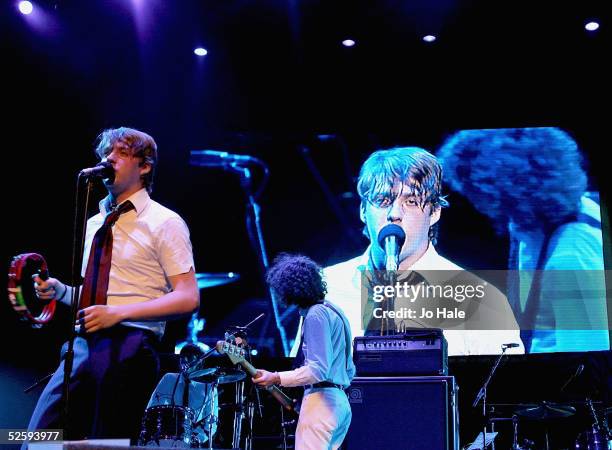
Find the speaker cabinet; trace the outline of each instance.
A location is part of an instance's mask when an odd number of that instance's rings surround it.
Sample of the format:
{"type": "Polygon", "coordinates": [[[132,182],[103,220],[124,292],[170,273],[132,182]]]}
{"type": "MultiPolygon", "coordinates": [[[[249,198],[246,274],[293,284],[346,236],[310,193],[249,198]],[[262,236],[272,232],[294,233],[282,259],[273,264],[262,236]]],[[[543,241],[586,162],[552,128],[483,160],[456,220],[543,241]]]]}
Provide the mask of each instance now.
{"type": "Polygon", "coordinates": [[[453,376],[432,376],[428,377],[356,377],[347,392],[352,411],[352,421],[343,447],[349,450],[455,450],[459,449],[457,387],[453,376]]]}

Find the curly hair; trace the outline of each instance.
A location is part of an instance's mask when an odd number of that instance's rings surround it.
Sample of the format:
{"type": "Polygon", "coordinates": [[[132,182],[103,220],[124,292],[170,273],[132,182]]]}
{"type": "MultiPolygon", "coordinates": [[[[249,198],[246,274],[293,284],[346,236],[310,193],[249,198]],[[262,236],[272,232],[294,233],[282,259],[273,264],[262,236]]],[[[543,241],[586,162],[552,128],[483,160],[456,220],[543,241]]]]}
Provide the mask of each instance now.
{"type": "MultiPolygon", "coordinates": [[[[365,202],[373,202],[378,196],[390,196],[395,184],[400,183],[407,183],[411,189],[411,193],[420,200],[420,205],[423,210],[428,203],[433,209],[445,207],[449,205],[442,193],[442,167],[435,156],[420,147],[398,147],[389,149],[378,150],[371,154],[361,167],[357,187],[363,208],[365,202]]],[[[429,239],[435,245],[437,240],[438,224],[434,224],[429,231],[429,239]]]]}
{"type": "Polygon", "coordinates": [[[109,155],[112,151],[115,144],[120,143],[126,146],[134,157],[142,158],[140,165],[149,164],[152,170],[142,176],[142,184],[150,194],[152,191],[154,174],[158,156],[157,153],[157,146],[154,140],[150,135],[135,129],[125,127],[121,127],[116,129],[107,129],[100,134],[97,139],[98,143],[95,151],[99,158],[101,159],[109,155]]]}
{"type": "Polygon", "coordinates": [[[305,308],[317,303],[321,303],[324,299],[327,292],[326,284],[322,278],[322,271],[321,267],[309,258],[303,255],[281,253],[276,258],[273,265],[268,271],[266,277],[266,281],[275,294],[279,296],[282,302],[288,305],[296,305],[301,308],[305,308]]]}
{"type": "Polygon", "coordinates": [[[448,182],[452,189],[460,193],[470,200],[477,209],[491,218],[498,232],[505,232],[510,221],[520,229],[552,229],[569,219],[578,212],[580,200],[587,187],[587,177],[582,165],[582,156],[576,143],[568,133],[556,127],[526,128],[462,130],[449,137],[439,150],[438,156],[444,165],[448,182]]]}

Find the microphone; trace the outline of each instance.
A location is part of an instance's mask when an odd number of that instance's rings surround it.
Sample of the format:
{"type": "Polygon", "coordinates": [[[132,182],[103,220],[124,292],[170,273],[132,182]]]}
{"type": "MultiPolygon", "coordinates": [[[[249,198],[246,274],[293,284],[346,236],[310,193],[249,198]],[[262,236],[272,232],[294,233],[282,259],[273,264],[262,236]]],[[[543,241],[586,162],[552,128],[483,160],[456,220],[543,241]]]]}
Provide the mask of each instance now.
{"type": "Polygon", "coordinates": [[[520,344],[516,343],[505,343],[507,344],[502,344],[502,349],[515,348],[520,346],[520,344]]]}
{"type": "Polygon", "coordinates": [[[393,224],[388,224],[381,229],[378,235],[378,243],[385,253],[385,269],[388,271],[397,271],[399,264],[399,256],[406,237],[405,233],[399,225],[393,224]]]}
{"type": "Polygon", "coordinates": [[[226,152],[211,150],[191,150],[190,165],[205,167],[226,167],[236,163],[238,165],[243,164],[262,164],[259,159],[249,155],[243,155],[233,154],[226,152]]]}
{"type": "Polygon", "coordinates": [[[111,163],[107,161],[104,161],[91,168],[86,168],[80,171],[79,176],[88,177],[96,177],[109,178],[111,181],[114,180],[115,173],[111,163]]]}

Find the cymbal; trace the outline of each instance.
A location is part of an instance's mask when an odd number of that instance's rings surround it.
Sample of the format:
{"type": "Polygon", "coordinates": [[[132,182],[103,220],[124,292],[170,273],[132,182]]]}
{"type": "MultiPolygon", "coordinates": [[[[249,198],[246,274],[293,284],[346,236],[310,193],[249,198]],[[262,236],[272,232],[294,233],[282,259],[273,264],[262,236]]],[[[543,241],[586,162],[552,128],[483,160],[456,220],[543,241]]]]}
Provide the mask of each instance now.
{"type": "Polygon", "coordinates": [[[207,368],[195,371],[189,374],[189,379],[197,382],[210,383],[215,382],[218,384],[224,384],[237,382],[246,378],[246,374],[243,370],[236,368],[207,368]]]}
{"type": "Polygon", "coordinates": [[[543,402],[538,405],[531,405],[526,408],[520,408],[515,411],[516,414],[523,417],[536,420],[541,420],[568,417],[574,415],[577,410],[573,407],[568,405],[543,402]]]}
{"type": "Polygon", "coordinates": [[[229,272],[225,273],[196,273],[196,278],[199,290],[200,289],[208,288],[223,285],[233,282],[239,279],[240,275],[234,272],[229,272]]]}
{"type": "Polygon", "coordinates": [[[215,351],[213,352],[199,358],[183,369],[188,378],[193,381],[205,383],[213,383],[221,384],[232,383],[243,380],[247,374],[240,368],[233,365],[226,355],[222,355],[215,351]]]}
{"type": "Polygon", "coordinates": [[[539,404],[529,403],[488,403],[487,405],[491,407],[512,408],[514,409],[527,408],[539,406],[539,404]]]}

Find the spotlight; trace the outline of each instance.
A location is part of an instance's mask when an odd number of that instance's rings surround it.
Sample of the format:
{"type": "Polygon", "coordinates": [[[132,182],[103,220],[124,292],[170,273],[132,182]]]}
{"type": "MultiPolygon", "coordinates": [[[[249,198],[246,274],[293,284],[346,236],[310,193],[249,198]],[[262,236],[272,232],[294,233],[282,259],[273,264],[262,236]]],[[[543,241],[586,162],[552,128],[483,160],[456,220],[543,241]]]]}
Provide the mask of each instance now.
{"type": "Polygon", "coordinates": [[[342,41],[342,45],[346,47],[352,47],[357,43],[353,40],[351,39],[346,39],[342,41]]]}
{"type": "Polygon", "coordinates": [[[207,55],[208,51],[206,49],[199,47],[195,49],[194,52],[197,56],[203,56],[207,55]]]}
{"type": "Polygon", "coordinates": [[[585,29],[588,31],[596,31],[599,27],[599,23],[594,21],[590,21],[592,22],[588,22],[585,26],[585,29]]]}
{"type": "Polygon", "coordinates": [[[434,42],[436,40],[436,36],[432,35],[427,35],[422,38],[424,42],[430,43],[434,42]]]}
{"type": "Polygon", "coordinates": [[[22,14],[27,15],[31,14],[33,10],[33,4],[29,1],[20,1],[18,5],[19,10],[22,14]]]}

